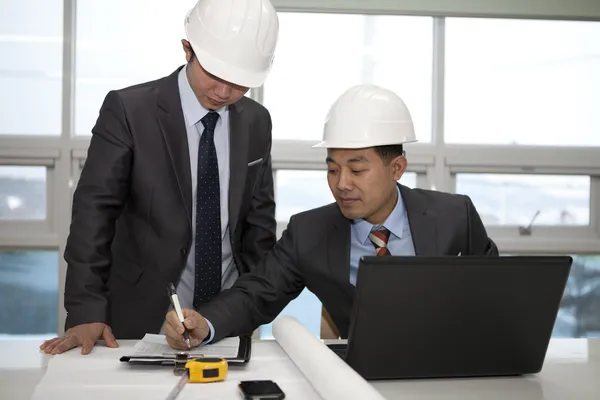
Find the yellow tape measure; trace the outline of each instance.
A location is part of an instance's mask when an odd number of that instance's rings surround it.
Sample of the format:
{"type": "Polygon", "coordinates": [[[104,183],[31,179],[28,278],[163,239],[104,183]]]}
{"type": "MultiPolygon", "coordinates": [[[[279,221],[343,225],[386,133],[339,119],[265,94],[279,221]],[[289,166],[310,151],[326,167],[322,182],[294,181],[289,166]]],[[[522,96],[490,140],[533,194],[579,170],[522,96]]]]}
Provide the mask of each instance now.
{"type": "Polygon", "coordinates": [[[167,400],[172,400],[176,399],[186,383],[205,383],[221,381],[226,378],[228,371],[228,365],[226,359],[214,357],[216,358],[199,358],[188,361],[185,365],[186,372],[178,382],[166,399],[167,400]]]}
{"type": "Polygon", "coordinates": [[[188,372],[189,379],[188,383],[203,383],[220,381],[225,379],[228,371],[228,365],[226,360],[222,358],[201,358],[188,361],[185,366],[188,372]]]}

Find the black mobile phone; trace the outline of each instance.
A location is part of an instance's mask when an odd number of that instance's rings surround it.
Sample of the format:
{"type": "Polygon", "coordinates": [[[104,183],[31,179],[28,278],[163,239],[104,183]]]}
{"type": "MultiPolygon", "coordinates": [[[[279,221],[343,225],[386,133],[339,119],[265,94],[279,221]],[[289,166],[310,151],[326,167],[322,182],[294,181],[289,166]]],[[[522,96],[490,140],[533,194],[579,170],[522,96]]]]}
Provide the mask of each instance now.
{"type": "Polygon", "coordinates": [[[273,400],[271,399],[280,400],[285,399],[285,394],[276,383],[270,380],[258,380],[254,381],[241,381],[238,386],[244,399],[249,400],[273,400]]]}

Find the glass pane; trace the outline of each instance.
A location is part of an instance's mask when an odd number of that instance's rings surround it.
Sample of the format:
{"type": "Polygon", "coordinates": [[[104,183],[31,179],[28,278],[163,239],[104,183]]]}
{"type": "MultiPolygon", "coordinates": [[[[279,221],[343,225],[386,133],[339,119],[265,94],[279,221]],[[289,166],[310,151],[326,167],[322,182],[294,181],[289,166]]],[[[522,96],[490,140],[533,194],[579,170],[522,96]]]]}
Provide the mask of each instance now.
{"type": "Polygon", "coordinates": [[[96,121],[101,104],[108,91],[147,81],[154,80],[170,74],[185,63],[185,55],[180,41],[185,37],[183,22],[187,11],[192,8],[196,0],[165,1],[161,0],[105,0],[78,2],[77,6],[76,49],[76,63],[75,130],[76,134],[89,135],[96,121]]]}
{"type": "Polygon", "coordinates": [[[474,19],[446,18],[445,136],[447,141],[453,143],[500,144],[518,144],[570,146],[600,145],[600,120],[596,117],[600,101],[600,23],[590,22],[474,19]]]}
{"type": "Polygon", "coordinates": [[[0,107],[2,114],[0,121],[0,134],[35,135],[59,135],[61,131],[62,89],[63,0],[20,0],[18,1],[3,1],[0,16],[0,53],[2,57],[0,73],[0,107]]]}
{"type": "Polygon", "coordinates": [[[0,220],[44,220],[46,217],[46,167],[28,166],[0,166],[0,220]]]}
{"type": "MultiPolygon", "coordinates": [[[[282,311],[279,316],[287,315],[295,318],[308,330],[317,337],[320,337],[321,313],[322,304],[316,296],[307,289],[304,289],[298,297],[291,302],[282,311]]],[[[261,339],[273,339],[272,330],[272,324],[268,324],[260,326],[260,335],[261,339]]]]}
{"type": "Polygon", "coordinates": [[[0,337],[18,335],[31,335],[52,336],[58,334],[58,275],[59,255],[57,251],[0,251],[0,305],[0,337]]]}
{"type": "MultiPolygon", "coordinates": [[[[275,195],[277,207],[276,208],[276,221],[288,221],[291,216],[300,212],[319,207],[335,201],[327,183],[327,178],[326,171],[314,170],[278,170],[276,173],[276,186],[275,195]]],[[[400,180],[400,183],[413,188],[416,186],[416,173],[412,172],[406,172],[400,180]]]]}
{"type": "Polygon", "coordinates": [[[291,216],[300,212],[319,207],[331,203],[335,201],[327,183],[326,170],[276,170],[276,183],[275,198],[277,206],[276,209],[276,221],[288,221],[291,216]]]}
{"type": "Polygon", "coordinates": [[[405,186],[412,188],[416,188],[417,186],[416,179],[417,181],[417,174],[413,172],[405,172],[402,176],[400,180],[398,182],[405,186]]]}
{"type": "Polygon", "coordinates": [[[509,225],[528,226],[538,210],[539,214],[534,221],[534,226],[539,225],[590,225],[590,176],[516,175],[494,174],[456,174],[456,192],[470,196],[485,225],[509,225]]]}
{"type": "Polygon", "coordinates": [[[600,255],[580,255],[572,256],[574,260],[555,326],[553,336],[560,337],[600,337],[600,255]]]}
{"type": "Polygon", "coordinates": [[[271,111],[273,122],[273,138],[278,139],[320,140],[326,115],[334,100],[351,86],[363,83],[377,84],[393,91],[404,99],[412,114],[418,139],[422,142],[429,142],[431,137],[432,39],[432,18],[423,17],[301,13],[279,13],[280,23],[280,36],[271,74],[264,86],[264,104],[271,111]]]}

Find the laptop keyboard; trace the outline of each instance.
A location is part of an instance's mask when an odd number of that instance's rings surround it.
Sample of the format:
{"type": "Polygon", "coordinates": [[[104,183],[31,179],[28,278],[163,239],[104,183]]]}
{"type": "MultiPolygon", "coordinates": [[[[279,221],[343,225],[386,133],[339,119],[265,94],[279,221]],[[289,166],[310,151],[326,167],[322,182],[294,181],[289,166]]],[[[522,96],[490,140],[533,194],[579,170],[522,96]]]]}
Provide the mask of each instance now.
{"type": "Polygon", "coordinates": [[[336,354],[343,359],[345,359],[347,351],[347,344],[343,343],[345,344],[327,344],[327,348],[328,347],[336,354]]]}

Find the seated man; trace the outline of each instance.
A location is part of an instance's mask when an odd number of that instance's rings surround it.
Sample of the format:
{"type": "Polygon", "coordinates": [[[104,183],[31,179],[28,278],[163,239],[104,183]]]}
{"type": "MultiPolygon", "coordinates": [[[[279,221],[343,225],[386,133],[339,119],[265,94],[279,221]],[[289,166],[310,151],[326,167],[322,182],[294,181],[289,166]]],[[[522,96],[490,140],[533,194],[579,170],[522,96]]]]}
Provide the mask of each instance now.
{"type": "MultiPolygon", "coordinates": [[[[362,85],[347,90],[331,107],[324,130],[324,141],[315,146],[327,148],[328,184],[337,202],[292,216],[282,237],[256,270],[240,277],[232,288],[222,292],[210,302],[197,308],[184,310],[185,324],[191,335],[192,346],[252,332],[261,325],[270,322],[306,287],[320,299],[344,339],[348,335],[358,264],[360,256],[375,255],[427,256],[458,255],[498,256],[498,248],[489,237],[473,204],[467,196],[420,189],[411,189],[397,183],[407,168],[402,144],[416,141],[411,116],[403,101],[391,91],[372,85],[362,85]]],[[[167,315],[166,333],[169,344],[178,350],[187,348],[182,336],[183,327],[172,310],[167,315]]]]}

